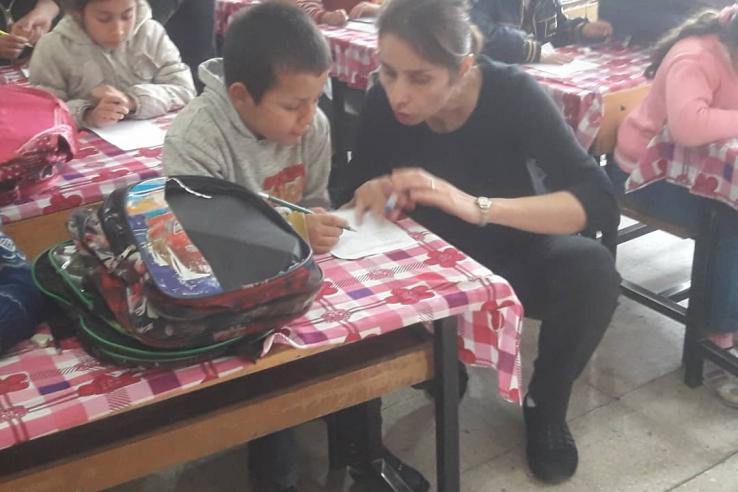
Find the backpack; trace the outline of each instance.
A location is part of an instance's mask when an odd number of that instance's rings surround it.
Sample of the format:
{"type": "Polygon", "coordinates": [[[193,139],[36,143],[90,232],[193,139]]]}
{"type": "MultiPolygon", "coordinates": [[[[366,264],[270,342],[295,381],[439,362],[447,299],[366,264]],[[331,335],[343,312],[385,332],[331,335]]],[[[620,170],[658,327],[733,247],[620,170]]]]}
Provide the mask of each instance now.
{"type": "Polygon", "coordinates": [[[0,86],[0,173],[0,206],[7,205],[16,201],[27,187],[51,177],[62,163],[69,161],[78,150],[77,131],[74,121],[65,104],[53,95],[40,89],[15,85],[0,86]]]}
{"type": "Polygon", "coordinates": [[[251,342],[262,338],[308,310],[322,283],[322,273],[313,260],[310,247],[275,210],[255,194],[236,184],[215,178],[195,176],[177,176],[151,179],[113,191],[99,208],[74,211],[68,225],[74,243],[53,248],[42,255],[34,266],[34,276],[46,292],[69,301],[65,307],[77,314],[79,336],[99,348],[109,351],[118,334],[136,341],[142,347],[170,353],[222,347],[244,340],[251,342]],[[103,344],[90,334],[108,330],[100,336],[113,343],[103,344]],[[70,274],[70,268],[76,268],[77,274],[70,274]]]}

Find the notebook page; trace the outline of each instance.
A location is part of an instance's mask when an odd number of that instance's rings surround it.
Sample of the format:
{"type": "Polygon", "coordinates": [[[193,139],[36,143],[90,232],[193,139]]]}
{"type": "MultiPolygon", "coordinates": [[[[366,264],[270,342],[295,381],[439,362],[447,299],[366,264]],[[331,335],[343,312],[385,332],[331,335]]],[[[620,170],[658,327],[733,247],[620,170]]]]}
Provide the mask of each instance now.
{"type": "Polygon", "coordinates": [[[412,247],[417,244],[416,240],[410,237],[407,232],[388,220],[376,217],[371,213],[366,213],[361,224],[356,222],[354,209],[342,209],[331,213],[344,219],[358,232],[343,231],[338,243],[331,252],[334,257],[350,260],[412,247]]]}

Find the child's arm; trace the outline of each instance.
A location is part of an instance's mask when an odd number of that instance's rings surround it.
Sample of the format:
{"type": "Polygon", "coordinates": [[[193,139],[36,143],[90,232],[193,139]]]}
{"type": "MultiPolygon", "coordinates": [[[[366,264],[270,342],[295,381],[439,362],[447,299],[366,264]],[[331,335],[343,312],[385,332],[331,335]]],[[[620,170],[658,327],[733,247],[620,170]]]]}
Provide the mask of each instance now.
{"type": "Polygon", "coordinates": [[[328,12],[324,7],[322,0],[297,0],[296,3],[301,9],[305,10],[308,14],[316,23],[320,23],[324,14],[328,12]]]}
{"type": "Polygon", "coordinates": [[[35,48],[29,67],[30,74],[29,79],[30,84],[46,90],[65,102],[76,122],[79,127],[85,127],[84,118],[86,110],[94,107],[94,103],[87,99],[71,99],[67,83],[68,75],[63,69],[63,61],[67,55],[66,50],[60,39],[54,32],[40,39],[35,48]]]}
{"type": "Polygon", "coordinates": [[[493,11],[494,5],[489,2],[477,2],[472,9],[472,20],[479,28],[485,39],[484,53],[494,59],[507,63],[530,63],[540,61],[541,53],[541,44],[525,31],[519,28],[499,23],[498,14],[493,11]]]}
{"type": "Polygon", "coordinates": [[[124,91],[133,101],[133,111],[128,117],[138,119],[147,119],[163,115],[169,112],[183,108],[195,95],[195,90],[191,72],[188,66],[182,62],[179,51],[166,34],[163,27],[157,22],[151,21],[141,28],[146,30],[146,34],[138,33],[146,36],[152,45],[147,51],[151,54],[157,67],[156,73],[150,83],[137,84],[129,87],[124,91]]]}
{"type": "Polygon", "coordinates": [[[343,9],[339,9],[331,11],[325,9],[322,0],[297,0],[296,3],[299,7],[306,11],[316,23],[321,23],[336,26],[344,26],[348,20],[349,14],[343,9]]]}
{"type": "Polygon", "coordinates": [[[720,82],[716,73],[710,73],[711,66],[704,61],[692,58],[679,60],[669,67],[666,77],[666,95],[667,125],[676,143],[685,146],[698,146],[729,138],[738,137],[738,110],[720,109],[713,107],[714,92],[719,86],[720,82]]]}
{"type": "Polygon", "coordinates": [[[331,167],[331,140],[329,123],[326,116],[318,109],[315,115],[315,124],[304,140],[305,144],[306,183],[301,204],[310,207],[322,207],[329,208],[328,184],[331,167]]]}
{"type": "Polygon", "coordinates": [[[557,28],[552,39],[552,44],[558,47],[578,43],[584,40],[581,34],[582,29],[589,21],[585,18],[570,18],[565,15],[559,1],[557,0],[555,5],[557,28]]]}

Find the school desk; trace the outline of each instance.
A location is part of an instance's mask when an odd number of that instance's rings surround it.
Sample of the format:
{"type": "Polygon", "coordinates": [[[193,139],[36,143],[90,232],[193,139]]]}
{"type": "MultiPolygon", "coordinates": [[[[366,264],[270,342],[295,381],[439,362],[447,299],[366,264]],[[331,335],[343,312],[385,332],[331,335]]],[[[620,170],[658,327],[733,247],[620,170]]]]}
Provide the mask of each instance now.
{"type": "Polygon", "coordinates": [[[437,468],[439,491],[459,491],[459,447],[458,424],[456,360],[497,369],[499,395],[519,405],[521,389],[519,341],[523,309],[508,283],[407,218],[399,223],[418,243],[414,247],[354,261],[340,261],[324,255],[317,260],[325,275],[325,283],[310,311],[269,338],[263,349],[269,354],[255,363],[231,356],[177,370],[117,368],[105,365],[87,355],[73,338],[65,341],[60,355],[52,348],[35,348],[29,341],[0,361],[0,491],[25,491],[98,490],[243,443],[257,437],[320,417],[435,376],[440,396],[436,401],[437,468]],[[400,330],[404,326],[434,321],[434,349],[426,337],[418,337],[418,327],[400,330]],[[284,350],[271,352],[276,345],[284,350]]]}
{"type": "Polygon", "coordinates": [[[614,150],[618,126],[630,110],[637,105],[648,92],[650,84],[642,74],[649,63],[650,50],[637,47],[625,47],[618,43],[589,47],[569,46],[557,49],[558,52],[574,55],[576,59],[592,64],[592,67],[569,75],[556,76],[538,69],[534,65],[524,66],[525,70],[538,80],[562,110],[566,120],[573,129],[580,144],[594,155],[610,154],[614,150]]]}
{"type": "Polygon", "coordinates": [[[694,249],[690,283],[656,294],[625,280],[623,282],[623,291],[628,297],[680,322],[686,326],[683,356],[685,368],[685,382],[692,387],[702,383],[703,363],[706,358],[738,376],[738,359],[727,354],[704,338],[710,294],[708,289],[718,266],[711,259],[715,245],[720,239],[721,231],[716,218],[718,214],[738,214],[738,139],[730,139],[701,146],[685,147],[676,144],[668,130],[664,130],[652,139],[626,184],[626,191],[648,190],[648,185],[660,181],[688,189],[691,193],[700,197],[700,220],[697,226],[689,230],[656,220],[625,204],[623,212],[642,223],[657,229],[661,229],[683,238],[694,239],[694,249]],[[688,308],[674,302],[689,298],[688,308]]]}
{"type": "MultiPolygon", "coordinates": [[[[32,187],[17,203],[0,208],[0,218],[4,229],[16,242],[18,247],[32,258],[52,244],[68,238],[65,226],[66,219],[74,208],[97,203],[116,188],[160,175],[162,171],[161,164],[161,148],[148,148],[125,152],[115,147],[89,131],[82,131],[79,135],[80,141],[79,152],[75,159],[63,165],[52,178],[32,187]]],[[[0,85],[9,83],[25,85],[28,81],[18,68],[11,67],[0,67],[0,85]]],[[[163,128],[167,128],[174,117],[173,113],[155,120],[163,128]]]]}

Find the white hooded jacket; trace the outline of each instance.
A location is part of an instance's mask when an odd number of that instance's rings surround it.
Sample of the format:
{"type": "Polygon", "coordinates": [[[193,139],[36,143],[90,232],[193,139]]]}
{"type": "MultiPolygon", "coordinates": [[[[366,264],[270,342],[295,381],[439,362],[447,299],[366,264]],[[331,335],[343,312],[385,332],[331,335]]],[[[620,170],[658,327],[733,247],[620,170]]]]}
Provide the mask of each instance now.
{"type": "Polygon", "coordinates": [[[34,51],[30,65],[30,83],[47,90],[66,102],[78,125],[83,126],[84,112],[95,104],[90,98],[91,90],[102,84],[110,85],[125,93],[135,101],[137,109],[128,118],[149,119],[183,107],[196,95],[190,70],[182,61],[178,50],[166,33],[162,25],[151,19],[151,11],[146,1],[137,0],[135,25],[127,39],[112,51],[95,43],[88,35],[80,23],[71,15],[67,15],[54,30],[40,39],[34,51]]]}

